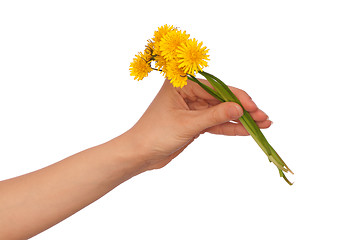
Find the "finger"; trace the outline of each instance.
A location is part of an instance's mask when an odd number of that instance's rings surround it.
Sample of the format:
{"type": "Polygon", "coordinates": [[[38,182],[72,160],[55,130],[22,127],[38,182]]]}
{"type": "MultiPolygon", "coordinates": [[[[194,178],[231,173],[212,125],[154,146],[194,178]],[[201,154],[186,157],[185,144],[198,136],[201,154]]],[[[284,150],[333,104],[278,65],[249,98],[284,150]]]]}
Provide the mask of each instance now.
{"type": "MultiPolygon", "coordinates": [[[[251,116],[254,121],[256,121],[260,122],[265,121],[269,119],[268,115],[263,112],[262,110],[258,109],[257,111],[250,113],[251,116]]],[[[234,122],[240,123],[240,120],[238,119],[233,119],[235,120],[230,120],[234,122]]]]}
{"type": "Polygon", "coordinates": [[[269,118],[268,115],[261,110],[259,109],[258,109],[255,111],[250,113],[251,117],[256,121],[264,121],[268,119],[269,118]]]}
{"type": "MultiPolygon", "coordinates": [[[[263,129],[267,128],[271,126],[273,122],[268,119],[267,120],[261,121],[255,121],[256,125],[260,128],[263,129]]],[[[233,122],[238,124],[242,124],[239,120],[237,121],[232,120],[231,122],[233,122]]]]}
{"type": "Polygon", "coordinates": [[[244,108],[249,112],[253,112],[257,110],[258,109],[257,105],[253,102],[252,98],[244,91],[240,89],[233,87],[229,87],[230,89],[240,101],[244,108]]]}
{"type": "Polygon", "coordinates": [[[208,102],[202,99],[198,99],[195,101],[188,101],[187,103],[188,105],[191,110],[200,110],[209,108],[210,104],[209,106],[208,102]]]}
{"type": "MultiPolygon", "coordinates": [[[[245,136],[249,135],[248,131],[246,130],[242,124],[238,123],[227,122],[207,129],[206,130],[205,132],[208,132],[213,134],[217,134],[231,136],[245,136]]],[[[260,122],[256,122],[256,123],[260,129],[265,129],[269,128],[272,124],[272,121],[268,120],[260,122]]]]}
{"type": "Polygon", "coordinates": [[[222,124],[208,128],[206,131],[207,132],[214,134],[224,135],[229,136],[245,136],[249,135],[249,134],[246,129],[242,125],[238,123],[227,122],[222,124]]]}
{"type": "MultiPolygon", "coordinates": [[[[238,123],[227,122],[225,123],[211,127],[205,130],[205,132],[209,132],[209,133],[222,135],[231,136],[245,136],[249,135],[248,131],[246,130],[242,124],[238,123]]],[[[256,122],[259,128],[264,129],[268,128],[271,126],[272,122],[268,120],[260,122],[256,122]]]]}
{"type": "MultiPolygon", "coordinates": [[[[215,104],[220,102],[220,101],[216,99],[201,87],[198,84],[191,81],[188,81],[187,85],[182,88],[177,88],[177,90],[181,95],[182,97],[186,99],[191,99],[189,100],[194,101],[198,98],[205,99],[203,100],[211,101],[213,104],[215,101],[215,104]]],[[[208,81],[201,79],[199,79],[199,81],[208,86],[212,88],[213,88],[208,81]]]]}
{"type": "MultiPolygon", "coordinates": [[[[187,98],[193,101],[197,98],[201,98],[205,100],[211,105],[215,105],[220,103],[220,101],[216,99],[196,83],[189,81],[189,82],[186,86],[179,90],[182,97],[187,98]]],[[[257,106],[252,100],[250,96],[244,91],[240,89],[233,87],[230,86],[229,88],[241,102],[242,105],[245,109],[246,110],[251,113],[252,112],[257,111],[258,107],[257,106]]],[[[210,83],[206,80],[202,79],[198,79],[199,81],[208,86],[214,89],[210,83]]]]}
{"type": "Polygon", "coordinates": [[[268,120],[260,122],[256,122],[256,123],[259,128],[264,129],[268,128],[272,125],[272,121],[268,120]]]}
{"type": "Polygon", "coordinates": [[[183,121],[190,122],[192,123],[186,125],[191,126],[193,130],[197,132],[201,132],[203,130],[223,123],[228,122],[233,119],[238,118],[243,114],[242,108],[236,103],[230,102],[225,102],[209,108],[202,110],[192,111],[188,111],[186,117],[183,121]]]}

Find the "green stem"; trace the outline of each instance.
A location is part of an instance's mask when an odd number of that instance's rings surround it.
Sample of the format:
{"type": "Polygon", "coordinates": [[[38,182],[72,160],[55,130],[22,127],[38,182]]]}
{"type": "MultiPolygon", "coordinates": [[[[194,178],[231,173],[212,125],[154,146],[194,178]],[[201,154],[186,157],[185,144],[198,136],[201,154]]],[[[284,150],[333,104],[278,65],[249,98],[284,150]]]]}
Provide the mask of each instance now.
{"type": "Polygon", "coordinates": [[[207,79],[210,84],[215,88],[213,89],[199,81],[199,80],[192,75],[187,75],[189,79],[195,82],[199,85],[206,91],[217,99],[223,102],[235,102],[239,104],[242,108],[244,112],[241,118],[239,118],[240,121],[245,128],[255,141],[267,156],[270,162],[274,163],[278,169],[280,174],[288,184],[293,185],[285,176],[284,172],[288,172],[293,173],[288,167],[269,143],[251,116],[244,108],[239,100],[229,88],[221,80],[214,76],[208,73],[204,72],[198,72],[207,79]]]}
{"type": "Polygon", "coordinates": [[[243,116],[242,117],[245,121],[248,126],[246,129],[252,136],[252,133],[257,137],[264,147],[265,147],[267,156],[271,155],[271,151],[267,140],[255,122],[250,115],[244,108],[239,100],[229,88],[226,84],[225,84],[218,78],[213,75],[206,72],[200,72],[200,74],[204,76],[213,86],[214,83],[216,89],[223,92],[223,94],[228,96],[227,102],[228,101],[230,101],[238,103],[242,108],[244,112],[243,116]],[[252,132],[248,131],[251,129],[252,132]]]}
{"type": "Polygon", "coordinates": [[[198,84],[199,85],[211,95],[217,99],[222,102],[226,102],[225,101],[218,93],[208,86],[199,81],[199,80],[192,75],[188,74],[187,76],[189,80],[190,80],[198,84]]]}

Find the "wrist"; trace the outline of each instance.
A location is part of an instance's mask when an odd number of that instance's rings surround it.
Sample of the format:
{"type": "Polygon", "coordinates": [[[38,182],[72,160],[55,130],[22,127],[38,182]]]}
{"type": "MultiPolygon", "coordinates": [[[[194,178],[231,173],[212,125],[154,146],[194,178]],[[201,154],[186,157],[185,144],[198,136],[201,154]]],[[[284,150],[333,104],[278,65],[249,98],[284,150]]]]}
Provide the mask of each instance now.
{"type": "Polygon", "coordinates": [[[116,171],[118,170],[126,174],[130,178],[141,173],[146,171],[148,166],[146,154],[140,141],[138,141],[132,132],[128,131],[117,137],[106,143],[105,143],[110,152],[114,153],[114,164],[113,166],[116,171]]]}

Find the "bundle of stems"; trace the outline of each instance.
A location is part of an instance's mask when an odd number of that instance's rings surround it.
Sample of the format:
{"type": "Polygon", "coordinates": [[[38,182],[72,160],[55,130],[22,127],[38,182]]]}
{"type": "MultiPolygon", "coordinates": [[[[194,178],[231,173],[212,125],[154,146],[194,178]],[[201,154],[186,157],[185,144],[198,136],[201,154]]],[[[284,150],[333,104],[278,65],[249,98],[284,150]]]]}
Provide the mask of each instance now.
{"type": "Polygon", "coordinates": [[[294,184],[290,182],[285,175],[285,172],[293,173],[269,143],[251,116],[244,108],[239,100],[228,87],[227,85],[223,83],[220,79],[208,73],[203,71],[199,71],[198,73],[205,77],[209,83],[214,87],[212,88],[201,82],[194,76],[190,74],[187,74],[187,78],[201,86],[204,90],[217,99],[222,102],[234,102],[238,104],[242,107],[243,111],[243,115],[239,119],[241,123],[266,155],[268,157],[269,161],[275,164],[279,171],[280,176],[290,185],[294,184]]]}

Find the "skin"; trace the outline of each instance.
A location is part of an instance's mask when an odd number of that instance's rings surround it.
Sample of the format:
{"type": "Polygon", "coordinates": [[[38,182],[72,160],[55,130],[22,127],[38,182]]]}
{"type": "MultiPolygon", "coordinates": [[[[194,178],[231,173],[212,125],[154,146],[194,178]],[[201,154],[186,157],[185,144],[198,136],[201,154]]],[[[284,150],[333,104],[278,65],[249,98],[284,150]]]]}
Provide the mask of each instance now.
{"type": "MultiPolygon", "coordinates": [[[[130,129],[121,135],[105,143],[83,151],[37,171],[0,182],[0,239],[27,239],[45,230],[70,216],[98,199],[123,182],[145,171],[162,168],[178,155],[201,134],[206,132],[232,136],[239,135],[246,136],[247,132],[237,119],[243,114],[242,109],[235,103],[220,103],[196,84],[189,81],[187,86],[181,88],[175,88],[166,80],[155,98],[138,122],[130,129]]],[[[236,88],[230,88],[240,100],[245,109],[250,113],[260,128],[268,128],[272,123],[264,112],[259,109],[246,92],[236,88]]]]}

